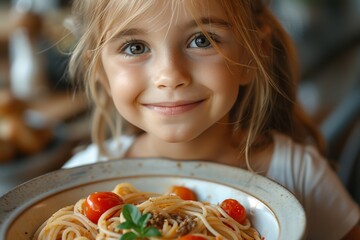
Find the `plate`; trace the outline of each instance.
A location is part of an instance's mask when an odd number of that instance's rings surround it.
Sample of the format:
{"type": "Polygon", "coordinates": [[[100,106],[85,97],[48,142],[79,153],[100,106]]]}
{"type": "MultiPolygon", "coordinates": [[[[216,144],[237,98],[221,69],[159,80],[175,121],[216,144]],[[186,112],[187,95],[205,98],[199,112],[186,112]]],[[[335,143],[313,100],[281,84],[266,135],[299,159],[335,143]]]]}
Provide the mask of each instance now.
{"type": "Polygon", "coordinates": [[[280,185],[264,177],[242,169],[214,163],[201,161],[179,161],[163,159],[121,159],[69,169],[63,169],[46,174],[31,180],[15,188],[0,198],[0,239],[7,240],[28,240],[40,225],[55,212],[62,207],[73,204],[80,199],[95,191],[111,191],[119,182],[129,182],[140,190],[164,193],[171,185],[182,185],[192,188],[197,193],[199,200],[207,201],[216,204],[227,198],[234,198],[241,202],[247,210],[249,218],[253,225],[266,240],[285,239],[305,239],[306,221],[304,210],[295,197],[287,190],[280,185]]]}

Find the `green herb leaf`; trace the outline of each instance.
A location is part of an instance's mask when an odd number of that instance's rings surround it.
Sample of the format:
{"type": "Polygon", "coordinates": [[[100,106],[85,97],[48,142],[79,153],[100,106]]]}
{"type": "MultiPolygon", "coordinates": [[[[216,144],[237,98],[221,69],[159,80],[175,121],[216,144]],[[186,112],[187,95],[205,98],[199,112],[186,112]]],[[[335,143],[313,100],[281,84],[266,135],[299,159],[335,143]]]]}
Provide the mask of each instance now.
{"type": "Polygon", "coordinates": [[[137,239],[138,235],[133,232],[128,232],[124,234],[120,237],[120,239],[118,240],[133,240],[137,239]]]}
{"type": "Polygon", "coordinates": [[[150,212],[143,215],[142,216],[139,210],[136,206],[129,204],[127,204],[123,206],[123,208],[122,213],[126,221],[122,223],[120,223],[117,227],[120,229],[131,229],[134,231],[123,234],[120,238],[120,240],[132,240],[151,237],[156,236],[161,236],[161,232],[157,229],[154,227],[147,227],[147,223],[151,217],[151,216],[150,212]]]}
{"type": "Polygon", "coordinates": [[[147,214],[142,215],[139,220],[138,225],[143,228],[145,228],[147,225],[148,220],[150,219],[151,215],[150,213],[145,213],[147,214]]]}
{"type": "Polygon", "coordinates": [[[137,225],[132,222],[127,221],[125,222],[120,223],[117,227],[120,229],[132,229],[137,227],[137,225]]]}
{"type": "Polygon", "coordinates": [[[136,206],[129,204],[125,204],[127,205],[124,205],[122,212],[124,216],[127,221],[130,221],[136,224],[138,224],[139,220],[141,216],[141,214],[139,210],[136,206]]]}
{"type": "Polygon", "coordinates": [[[159,230],[157,228],[153,227],[150,227],[146,228],[144,235],[144,237],[150,237],[161,236],[161,234],[159,230]]]}

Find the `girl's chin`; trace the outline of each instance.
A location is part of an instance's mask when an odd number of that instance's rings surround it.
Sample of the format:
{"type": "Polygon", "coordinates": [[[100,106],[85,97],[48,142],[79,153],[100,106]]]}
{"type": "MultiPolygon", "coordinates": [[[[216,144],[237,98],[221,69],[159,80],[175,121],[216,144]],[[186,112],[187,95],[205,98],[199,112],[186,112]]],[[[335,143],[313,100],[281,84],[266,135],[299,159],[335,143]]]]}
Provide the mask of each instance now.
{"type": "Polygon", "coordinates": [[[198,136],[194,131],[186,132],[188,133],[171,131],[170,132],[161,134],[157,133],[158,134],[150,134],[152,133],[148,134],[151,135],[157,139],[164,142],[165,143],[184,143],[189,142],[197,138],[198,136]]]}
{"type": "Polygon", "coordinates": [[[195,138],[187,137],[174,136],[168,137],[163,137],[159,136],[158,139],[159,139],[165,143],[174,143],[172,144],[180,143],[184,143],[189,142],[195,138]]]}

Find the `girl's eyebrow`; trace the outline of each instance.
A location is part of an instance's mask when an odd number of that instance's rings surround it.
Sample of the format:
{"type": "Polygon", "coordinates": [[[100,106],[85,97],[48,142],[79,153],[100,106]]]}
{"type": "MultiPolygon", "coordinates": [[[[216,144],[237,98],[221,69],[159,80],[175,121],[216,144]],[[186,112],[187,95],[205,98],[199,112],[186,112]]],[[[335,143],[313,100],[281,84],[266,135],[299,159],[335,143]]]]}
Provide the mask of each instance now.
{"type": "Polygon", "coordinates": [[[197,23],[197,21],[191,21],[187,27],[193,27],[198,25],[198,23],[199,22],[204,25],[216,25],[223,28],[227,28],[231,27],[231,24],[225,20],[220,18],[212,17],[202,17],[201,19],[200,17],[197,23]]]}
{"type": "Polygon", "coordinates": [[[132,28],[128,29],[125,29],[121,31],[118,32],[111,37],[110,41],[111,41],[122,38],[127,36],[138,35],[145,34],[146,32],[145,30],[138,28],[132,28]]]}
{"type": "MultiPolygon", "coordinates": [[[[204,25],[215,25],[219,27],[225,28],[229,28],[231,26],[230,23],[220,18],[210,17],[203,17],[199,19],[199,22],[204,25]]],[[[128,28],[130,29],[125,29],[121,31],[120,31],[113,36],[110,41],[117,40],[115,39],[120,39],[127,36],[140,35],[144,34],[147,32],[143,29],[139,28],[128,28]]],[[[189,28],[194,27],[198,26],[198,22],[194,20],[193,21],[189,21],[191,22],[185,26],[189,28]]]]}

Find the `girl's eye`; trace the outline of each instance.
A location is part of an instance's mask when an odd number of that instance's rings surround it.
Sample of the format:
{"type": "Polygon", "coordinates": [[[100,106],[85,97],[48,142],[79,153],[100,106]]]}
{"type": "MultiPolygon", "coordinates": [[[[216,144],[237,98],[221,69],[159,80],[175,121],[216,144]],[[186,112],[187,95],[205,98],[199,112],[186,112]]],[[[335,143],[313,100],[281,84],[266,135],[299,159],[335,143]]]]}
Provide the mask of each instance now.
{"type": "MultiPolygon", "coordinates": [[[[211,43],[205,35],[201,33],[202,34],[197,34],[193,40],[189,43],[188,47],[193,48],[209,48],[211,47],[211,43]]],[[[210,35],[212,38],[214,37],[210,34],[210,35]]]]}
{"type": "Polygon", "coordinates": [[[143,54],[147,52],[149,52],[149,48],[144,44],[139,42],[129,42],[125,44],[124,47],[121,48],[121,53],[124,53],[128,55],[136,55],[143,54]]]}

